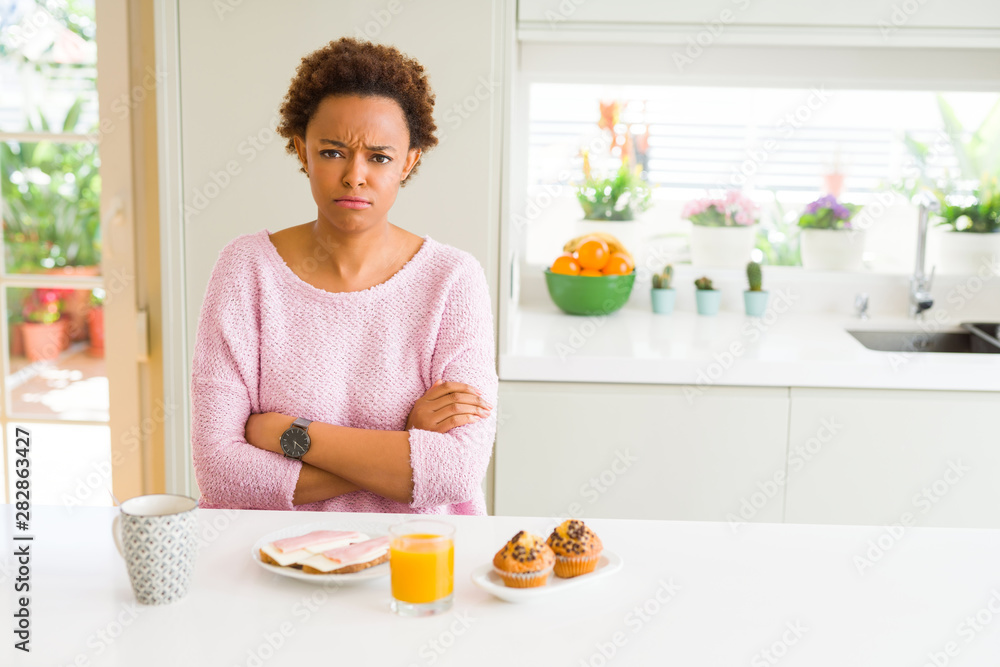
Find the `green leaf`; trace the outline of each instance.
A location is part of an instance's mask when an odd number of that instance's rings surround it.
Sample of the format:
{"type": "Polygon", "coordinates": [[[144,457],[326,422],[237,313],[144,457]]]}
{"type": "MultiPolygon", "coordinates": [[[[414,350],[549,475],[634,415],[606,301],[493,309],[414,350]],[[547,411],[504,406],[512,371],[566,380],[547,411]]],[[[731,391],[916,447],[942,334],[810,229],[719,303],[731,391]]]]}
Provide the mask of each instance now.
{"type": "Polygon", "coordinates": [[[909,151],[912,156],[917,159],[918,164],[922,166],[926,165],[927,157],[929,153],[929,148],[926,144],[915,139],[909,131],[905,131],[903,138],[903,143],[909,151]]]}
{"type": "Polygon", "coordinates": [[[954,111],[945,98],[939,93],[936,97],[944,126],[959,164],[962,177],[968,179],[977,179],[981,176],[980,171],[972,155],[970,155],[963,140],[963,128],[954,111]]]}
{"type": "Polygon", "coordinates": [[[977,151],[978,164],[986,174],[992,176],[1000,175],[1000,100],[998,100],[991,109],[975,133],[973,138],[977,151]]]}
{"type": "Polygon", "coordinates": [[[83,102],[83,96],[78,96],[68,111],[65,118],[61,132],[72,133],[75,129],[81,113],[83,102]]]}

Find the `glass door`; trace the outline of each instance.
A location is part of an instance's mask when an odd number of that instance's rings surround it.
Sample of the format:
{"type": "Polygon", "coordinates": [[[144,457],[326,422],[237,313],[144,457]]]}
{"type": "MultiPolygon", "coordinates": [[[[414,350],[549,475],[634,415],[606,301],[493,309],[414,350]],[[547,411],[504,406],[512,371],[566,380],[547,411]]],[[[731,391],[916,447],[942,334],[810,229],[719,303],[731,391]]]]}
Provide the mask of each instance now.
{"type": "Polygon", "coordinates": [[[24,1],[0,3],[0,199],[3,221],[2,253],[0,257],[0,310],[6,314],[6,326],[0,328],[3,378],[0,418],[4,435],[5,499],[12,502],[15,427],[31,431],[31,504],[111,505],[112,450],[109,423],[109,386],[104,343],[104,311],[110,297],[102,270],[101,189],[95,3],[91,0],[69,0],[61,3],[24,1]]]}

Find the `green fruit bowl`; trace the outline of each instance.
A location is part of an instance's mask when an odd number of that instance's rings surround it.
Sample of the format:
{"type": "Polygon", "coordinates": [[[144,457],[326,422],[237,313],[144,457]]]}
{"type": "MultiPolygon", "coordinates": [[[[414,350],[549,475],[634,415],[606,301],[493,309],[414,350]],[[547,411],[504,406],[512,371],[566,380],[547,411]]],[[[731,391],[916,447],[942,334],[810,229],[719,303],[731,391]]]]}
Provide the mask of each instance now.
{"type": "Polygon", "coordinates": [[[554,273],[549,269],[545,269],[546,284],[551,298],[560,309],[569,314],[576,315],[607,315],[620,309],[627,301],[632,290],[635,278],[635,271],[625,275],[591,276],[579,276],[554,273]]]}

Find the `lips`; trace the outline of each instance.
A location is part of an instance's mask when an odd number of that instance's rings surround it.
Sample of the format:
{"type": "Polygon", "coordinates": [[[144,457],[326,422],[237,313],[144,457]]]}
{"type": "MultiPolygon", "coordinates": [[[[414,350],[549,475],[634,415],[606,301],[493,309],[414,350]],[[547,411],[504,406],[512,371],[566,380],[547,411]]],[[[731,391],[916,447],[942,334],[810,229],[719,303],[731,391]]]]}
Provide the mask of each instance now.
{"type": "Polygon", "coordinates": [[[346,197],[335,200],[335,204],[341,207],[353,209],[363,209],[371,206],[371,201],[357,197],[346,197]]]}

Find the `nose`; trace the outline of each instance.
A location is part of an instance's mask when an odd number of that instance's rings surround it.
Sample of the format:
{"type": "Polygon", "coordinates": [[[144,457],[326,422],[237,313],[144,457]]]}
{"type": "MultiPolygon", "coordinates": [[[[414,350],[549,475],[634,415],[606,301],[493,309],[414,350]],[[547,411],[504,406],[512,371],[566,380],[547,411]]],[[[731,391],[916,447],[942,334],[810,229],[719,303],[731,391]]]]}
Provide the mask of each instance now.
{"type": "Polygon", "coordinates": [[[348,189],[353,189],[364,185],[366,181],[366,163],[363,156],[357,154],[349,161],[343,177],[343,183],[348,189]]]}

